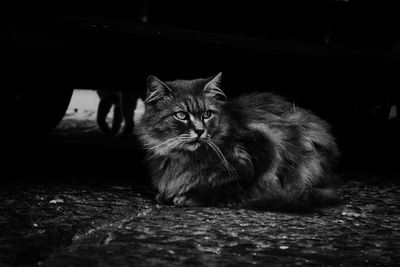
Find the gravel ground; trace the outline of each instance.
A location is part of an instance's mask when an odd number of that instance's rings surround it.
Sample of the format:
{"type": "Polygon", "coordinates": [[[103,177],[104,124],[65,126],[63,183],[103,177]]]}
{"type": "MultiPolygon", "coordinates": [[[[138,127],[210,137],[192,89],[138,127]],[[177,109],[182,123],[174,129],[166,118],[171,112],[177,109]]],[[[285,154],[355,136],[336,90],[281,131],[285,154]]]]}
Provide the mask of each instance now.
{"type": "Polygon", "coordinates": [[[0,189],[0,265],[83,266],[157,266],[161,265],[190,266],[264,265],[268,263],[279,265],[378,265],[394,266],[400,262],[400,186],[394,182],[378,183],[375,177],[370,177],[368,183],[350,179],[341,189],[344,205],[316,213],[306,214],[290,214],[270,212],[259,212],[241,209],[215,208],[182,208],[155,204],[147,187],[103,180],[80,173],[64,175],[62,183],[40,182],[9,183],[0,189]]]}

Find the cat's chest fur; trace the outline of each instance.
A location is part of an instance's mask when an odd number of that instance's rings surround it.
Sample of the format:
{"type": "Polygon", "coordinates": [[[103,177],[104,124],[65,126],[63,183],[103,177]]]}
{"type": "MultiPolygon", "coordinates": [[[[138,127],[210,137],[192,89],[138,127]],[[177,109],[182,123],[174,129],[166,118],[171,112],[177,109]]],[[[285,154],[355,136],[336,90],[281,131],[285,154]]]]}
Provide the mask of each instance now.
{"type": "Polygon", "coordinates": [[[241,177],[243,177],[243,172],[247,173],[246,177],[251,177],[248,173],[253,173],[253,167],[251,157],[242,146],[238,145],[224,150],[225,155],[218,156],[207,147],[203,147],[203,151],[200,151],[194,155],[176,154],[172,154],[167,157],[155,160],[152,165],[153,176],[153,182],[166,200],[176,195],[181,195],[191,191],[207,191],[211,190],[210,186],[215,187],[225,184],[234,183],[238,183],[241,177]]]}

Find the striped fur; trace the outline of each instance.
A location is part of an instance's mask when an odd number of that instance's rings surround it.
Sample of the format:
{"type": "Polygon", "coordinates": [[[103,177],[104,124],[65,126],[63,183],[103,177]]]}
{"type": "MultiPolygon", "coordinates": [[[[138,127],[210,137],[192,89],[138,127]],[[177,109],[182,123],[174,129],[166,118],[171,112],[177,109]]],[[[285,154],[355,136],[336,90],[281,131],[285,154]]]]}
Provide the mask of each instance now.
{"type": "Polygon", "coordinates": [[[226,96],[220,86],[221,73],[212,78],[191,80],[178,80],[170,82],[163,82],[151,75],[148,80],[148,96],[145,102],[139,101],[135,113],[135,133],[148,153],[148,163],[152,176],[153,185],[160,191],[157,199],[162,202],[182,206],[198,206],[236,204],[242,206],[266,209],[293,210],[332,203],[336,199],[334,166],[339,154],[334,138],[330,133],[328,124],[310,112],[297,106],[276,95],[269,93],[254,93],[231,100],[226,100],[226,96]]]}

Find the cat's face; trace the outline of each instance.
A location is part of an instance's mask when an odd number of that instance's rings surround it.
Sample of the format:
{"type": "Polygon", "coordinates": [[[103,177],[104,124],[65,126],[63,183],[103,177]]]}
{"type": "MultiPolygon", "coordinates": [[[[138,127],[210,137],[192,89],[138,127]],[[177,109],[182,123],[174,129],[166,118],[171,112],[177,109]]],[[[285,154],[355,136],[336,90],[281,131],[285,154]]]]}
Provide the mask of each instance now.
{"type": "Polygon", "coordinates": [[[220,74],[212,79],[201,79],[189,81],[177,81],[164,83],[153,76],[150,76],[148,82],[148,96],[145,102],[145,112],[140,122],[142,127],[143,140],[147,148],[159,155],[164,155],[174,151],[195,151],[202,147],[217,145],[226,133],[228,125],[223,113],[223,108],[225,97],[219,86],[221,76],[220,74]]]}
{"type": "Polygon", "coordinates": [[[160,122],[166,131],[163,133],[165,138],[178,138],[183,141],[180,145],[181,148],[194,151],[217,134],[219,129],[220,109],[219,105],[210,99],[208,98],[190,95],[186,95],[172,99],[161,104],[166,112],[164,119],[160,122]]]}

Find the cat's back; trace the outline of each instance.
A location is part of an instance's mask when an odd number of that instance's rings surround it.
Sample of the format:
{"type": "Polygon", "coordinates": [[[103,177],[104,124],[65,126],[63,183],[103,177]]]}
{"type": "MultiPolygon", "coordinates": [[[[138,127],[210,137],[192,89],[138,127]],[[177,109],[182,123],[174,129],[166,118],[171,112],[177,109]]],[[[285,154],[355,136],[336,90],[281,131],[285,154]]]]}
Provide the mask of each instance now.
{"type": "Polygon", "coordinates": [[[281,96],[274,93],[268,92],[254,92],[254,93],[242,95],[237,98],[236,101],[237,104],[242,105],[248,108],[255,109],[260,109],[267,110],[273,113],[280,113],[286,110],[290,106],[290,102],[281,96]]]}
{"type": "Polygon", "coordinates": [[[254,93],[241,96],[231,102],[231,106],[230,108],[233,113],[239,117],[242,116],[247,123],[269,123],[278,122],[295,125],[318,124],[322,127],[330,128],[328,124],[318,116],[311,111],[298,106],[293,102],[287,100],[283,97],[273,93],[264,92],[262,93],[254,93]]]}
{"type": "Polygon", "coordinates": [[[231,101],[228,107],[230,113],[240,121],[240,122],[245,124],[258,122],[261,123],[271,121],[281,118],[287,113],[293,110],[293,104],[286,100],[282,97],[273,93],[265,92],[261,93],[257,92],[251,94],[243,95],[231,101]]]}
{"type": "MultiPolygon", "coordinates": [[[[290,142],[295,139],[300,140],[307,140],[307,143],[313,144],[317,144],[330,150],[335,154],[338,155],[335,139],[331,133],[331,128],[329,124],[311,111],[297,106],[293,103],[278,95],[266,92],[267,93],[255,93],[241,96],[232,102],[232,113],[237,119],[242,128],[252,131],[256,131],[268,136],[275,136],[274,139],[277,140],[283,139],[290,142]]],[[[305,145],[309,147],[312,145],[305,145]]]]}

